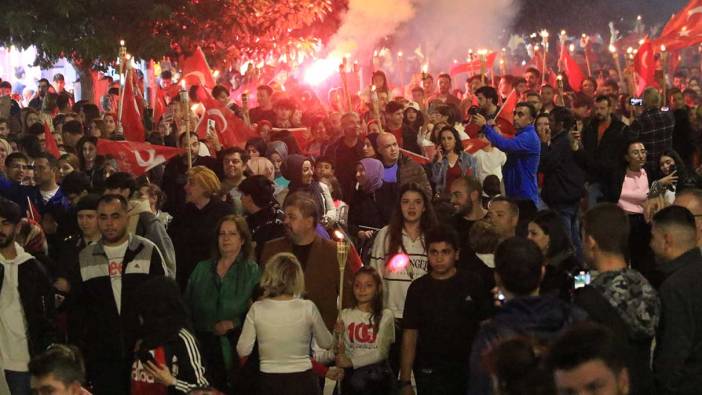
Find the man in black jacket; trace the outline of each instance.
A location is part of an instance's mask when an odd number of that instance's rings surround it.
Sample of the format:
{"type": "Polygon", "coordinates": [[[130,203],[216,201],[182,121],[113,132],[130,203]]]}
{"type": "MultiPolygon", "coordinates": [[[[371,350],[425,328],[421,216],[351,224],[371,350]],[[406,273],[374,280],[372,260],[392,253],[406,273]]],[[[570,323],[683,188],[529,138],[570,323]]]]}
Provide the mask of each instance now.
{"type": "Polygon", "coordinates": [[[586,173],[588,200],[588,208],[592,207],[605,197],[604,189],[607,184],[611,174],[622,160],[625,151],[628,132],[628,127],[612,116],[614,108],[611,98],[605,95],[596,97],[594,109],[595,114],[593,120],[583,128],[582,136],[578,136],[577,132],[573,133],[573,137],[579,142],[577,151],[580,157],[579,162],[586,173]]]}
{"type": "Polygon", "coordinates": [[[556,108],[550,113],[551,123],[551,133],[540,133],[541,145],[539,169],[544,174],[544,179],[541,197],[548,207],[557,213],[563,222],[578,253],[580,255],[581,248],[579,218],[579,204],[584,192],[585,175],[583,169],[578,165],[576,152],[572,151],[575,147],[568,132],[575,126],[575,119],[566,108],[556,108]]]}
{"type": "Polygon", "coordinates": [[[127,212],[128,204],[122,195],[103,195],[98,202],[98,225],[102,238],[81,251],[79,258],[81,282],[75,291],[76,300],[73,306],[73,313],[77,317],[70,322],[81,322],[80,328],[72,328],[71,334],[74,342],[80,344],[86,357],[89,377],[97,394],[128,394],[129,375],[132,355],[138,335],[139,319],[136,313],[139,301],[135,297],[138,287],[150,279],[166,273],[165,263],[157,247],[147,239],[131,234],[127,230],[129,219],[127,212]]]}
{"type": "Polygon", "coordinates": [[[659,290],[662,303],[662,319],[658,328],[653,366],[658,394],[699,394],[699,390],[702,386],[702,298],[702,256],[696,244],[697,237],[694,217],[687,209],[677,206],[669,206],[655,214],[653,218],[651,247],[656,255],[663,263],[659,269],[667,276],[659,290]]]}
{"type": "Polygon", "coordinates": [[[626,213],[614,203],[602,203],[587,212],[583,220],[584,225],[583,254],[589,266],[600,272],[588,286],[575,290],[574,303],[588,313],[590,320],[600,323],[609,328],[617,338],[617,342],[626,350],[626,366],[629,372],[633,394],[650,394],[653,388],[650,366],[650,347],[660,315],[660,301],[654,289],[641,273],[629,267],[626,257],[627,253],[630,226],[626,213]]]}
{"type": "Polygon", "coordinates": [[[15,241],[15,230],[21,218],[21,212],[18,205],[4,198],[0,198],[0,368],[0,374],[4,374],[11,394],[30,394],[30,376],[28,372],[28,366],[31,357],[43,351],[53,340],[54,293],[47,272],[41,264],[15,241]]]}
{"type": "Polygon", "coordinates": [[[241,200],[242,207],[246,213],[246,219],[255,244],[255,252],[256,262],[260,262],[260,257],[265,243],[271,240],[285,236],[284,214],[277,204],[274,197],[274,187],[272,181],[261,174],[246,178],[239,186],[242,195],[241,200]]]}
{"type": "Polygon", "coordinates": [[[341,186],[343,196],[349,200],[354,191],[356,182],[355,175],[355,165],[359,160],[363,158],[363,151],[364,141],[360,138],[361,126],[361,122],[358,114],[351,112],[344,114],[341,118],[341,123],[343,131],[343,135],[337,141],[327,148],[325,154],[332,160],[335,167],[335,174],[341,186]]]}

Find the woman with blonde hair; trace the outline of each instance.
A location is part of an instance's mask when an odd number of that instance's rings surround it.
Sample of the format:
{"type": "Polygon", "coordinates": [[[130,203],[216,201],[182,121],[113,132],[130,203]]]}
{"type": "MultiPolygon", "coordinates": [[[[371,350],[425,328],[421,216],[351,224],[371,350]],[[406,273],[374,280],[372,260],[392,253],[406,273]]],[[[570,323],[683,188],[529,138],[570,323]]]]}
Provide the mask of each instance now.
{"type": "Polygon", "coordinates": [[[5,160],[8,155],[13,152],[11,146],[8,141],[3,138],[0,138],[0,174],[4,175],[5,173],[5,160]]]}
{"type": "Polygon", "coordinates": [[[300,263],[292,253],[279,253],[270,258],[266,264],[260,283],[263,293],[262,299],[252,305],[246,317],[241,336],[237,345],[237,351],[243,359],[251,354],[255,342],[258,342],[261,373],[259,387],[259,393],[271,395],[316,395],[321,393],[318,380],[312,371],[312,365],[310,357],[310,346],[313,336],[317,345],[325,349],[332,348],[334,341],[314,303],[301,297],[305,290],[304,277],[300,263]]]}
{"type": "Polygon", "coordinates": [[[217,195],[221,188],[220,180],[214,172],[205,166],[195,166],[187,172],[187,180],[185,186],[186,203],[185,207],[181,212],[176,214],[172,222],[169,226],[168,231],[173,241],[177,258],[177,270],[176,277],[183,290],[186,285],[190,274],[197,263],[209,258],[211,241],[216,239],[215,230],[220,219],[229,214],[234,214],[234,209],[232,205],[222,201],[217,195]]]}

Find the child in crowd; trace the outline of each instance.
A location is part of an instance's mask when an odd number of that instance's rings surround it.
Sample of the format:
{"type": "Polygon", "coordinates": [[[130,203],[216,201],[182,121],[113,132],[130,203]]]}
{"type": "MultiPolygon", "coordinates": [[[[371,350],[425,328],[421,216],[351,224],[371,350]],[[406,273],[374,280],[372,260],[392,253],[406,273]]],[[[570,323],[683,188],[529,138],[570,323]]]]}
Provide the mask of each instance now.
{"type": "Polygon", "coordinates": [[[342,394],[349,395],[357,394],[372,395],[381,395],[392,393],[395,381],[388,361],[390,346],[395,341],[394,318],[391,310],[383,308],[383,291],[381,278],[376,270],[370,267],[363,267],[355,274],[353,285],[354,307],[342,310],[341,319],[337,324],[336,331],[343,340],[338,345],[336,356],[336,367],[345,368],[344,380],[341,382],[342,394]]]}

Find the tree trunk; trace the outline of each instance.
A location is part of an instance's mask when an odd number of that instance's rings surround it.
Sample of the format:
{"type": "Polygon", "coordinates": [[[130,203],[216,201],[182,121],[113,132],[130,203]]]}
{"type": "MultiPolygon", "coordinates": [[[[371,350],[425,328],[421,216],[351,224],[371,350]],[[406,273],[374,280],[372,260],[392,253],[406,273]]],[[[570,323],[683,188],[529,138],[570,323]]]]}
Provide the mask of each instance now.
{"type": "Polygon", "coordinates": [[[74,66],[78,73],[80,79],[81,87],[81,91],[80,98],[76,97],[75,100],[86,100],[90,103],[97,104],[99,107],[99,98],[96,94],[95,83],[97,73],[89,66],[82,63],[74,63],[74,66]]]}

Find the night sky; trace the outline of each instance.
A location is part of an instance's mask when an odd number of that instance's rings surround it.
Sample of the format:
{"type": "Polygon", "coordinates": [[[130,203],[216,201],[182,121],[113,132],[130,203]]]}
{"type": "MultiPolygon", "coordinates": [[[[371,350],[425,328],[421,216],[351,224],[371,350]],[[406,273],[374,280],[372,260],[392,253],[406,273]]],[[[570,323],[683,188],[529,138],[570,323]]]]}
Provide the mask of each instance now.
{"type": "Polygon", "coordinates": [[[619,30],[623,32],[629,30],[637,15],[642,15],[647,28],[654,24],[664,24],[672,14],[686,5],[689,0],[574,0],[570,1],[556,0],[522,0],[521,11],[515,22],[514,31],[520,33],[530,33],[546,27],[549,31],[559,31],[564,28],[574,33],[583,32],[591,33],[598,32],[608,35],[609,30],[607,25],[609,21],[615,21],[619,30]],[[621,17],[624,21],[618,21],[621,17]]]}

